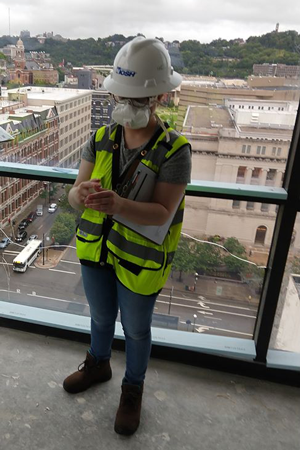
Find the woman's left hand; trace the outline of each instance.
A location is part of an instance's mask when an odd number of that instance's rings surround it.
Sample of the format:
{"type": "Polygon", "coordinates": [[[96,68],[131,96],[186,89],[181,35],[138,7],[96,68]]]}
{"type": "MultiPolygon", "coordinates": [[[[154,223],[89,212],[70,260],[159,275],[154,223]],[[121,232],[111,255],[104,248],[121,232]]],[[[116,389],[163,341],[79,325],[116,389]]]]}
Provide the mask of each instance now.
{"type": "Polygon", "coordinates": [[[104,213],[108,215],[120,214],[122,210],[123,204],[124,199],[120,197],[117,193],[111,190],[104,189],[100,187],[95,188],[96,192],[88,195],[85,200],[84,204],[86,208],[90,208],[104,213]]]}

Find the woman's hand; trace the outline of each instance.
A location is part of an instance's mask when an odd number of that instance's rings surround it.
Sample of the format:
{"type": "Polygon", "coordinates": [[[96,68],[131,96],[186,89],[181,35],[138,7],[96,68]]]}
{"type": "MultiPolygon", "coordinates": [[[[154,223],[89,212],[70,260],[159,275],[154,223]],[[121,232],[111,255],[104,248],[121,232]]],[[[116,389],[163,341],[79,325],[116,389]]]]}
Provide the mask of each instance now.
{"type": "Polygon", "coordinates": [[[81,182],[76,188],[76,197],[77,203],[81,204],[85,204],[86,199],[88,195],[96,191],[101,186],[100,184],[100,180],[98,179],[92,179],[90,180],[81,182]]]}
{"type": "Polygon", "coordinates": [[[93,188],[97,191],[95,193],[91,193],[85,198],[84,205],[86,208],[90,208],[104,213],[108,215],[121,214],[123,207],[124,203],[124,199],[120,197],[117,193],[111,190],[103,189],[99,184],[93,188]]]}

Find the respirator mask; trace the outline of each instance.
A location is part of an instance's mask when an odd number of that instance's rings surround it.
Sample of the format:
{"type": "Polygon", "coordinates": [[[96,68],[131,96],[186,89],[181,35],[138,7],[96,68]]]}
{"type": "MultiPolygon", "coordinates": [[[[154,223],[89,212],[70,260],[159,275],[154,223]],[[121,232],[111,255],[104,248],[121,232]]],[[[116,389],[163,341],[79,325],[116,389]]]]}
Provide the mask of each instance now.
{"type": "Polygon", "coordinates": [[[139,129],[147,127],[150,119],[151,113],[151,107],[155,102],[155,98],[136,99],[132,99],[124,98],[117,96],[113,96],[115,101],[116,105],[112,113],[112,119],[117,123],[125,127],[128,127],[132,129],[139,129]]]}

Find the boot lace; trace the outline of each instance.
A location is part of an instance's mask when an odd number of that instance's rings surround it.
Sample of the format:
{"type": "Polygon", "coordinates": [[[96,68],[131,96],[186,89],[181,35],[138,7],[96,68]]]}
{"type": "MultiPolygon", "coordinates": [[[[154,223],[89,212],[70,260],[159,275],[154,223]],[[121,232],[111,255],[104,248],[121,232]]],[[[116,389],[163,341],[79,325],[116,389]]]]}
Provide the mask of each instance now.
{"type": "Polygon", "coordinates": [[[83,361],[80,365],[79,363],[78,370],[78,371],[82,372],[86,372],[88,368],[87,364],[87,360],[83,361]]]}

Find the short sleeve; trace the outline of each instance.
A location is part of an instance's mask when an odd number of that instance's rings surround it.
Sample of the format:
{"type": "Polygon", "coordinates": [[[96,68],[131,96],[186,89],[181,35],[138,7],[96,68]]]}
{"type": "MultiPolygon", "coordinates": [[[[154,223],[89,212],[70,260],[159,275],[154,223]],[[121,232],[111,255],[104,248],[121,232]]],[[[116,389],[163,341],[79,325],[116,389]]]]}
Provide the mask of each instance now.
{"type": "Polygon", "coordinates": [[[173,184],[186,184],[190,183],[191,179],[191,149],[189,145],[185,145],[164,162],[160,168],[158,179],[159,182],[165,182],[173,184]]]}
{"type": "Polygon", "coordinates": [[[93,133],[85,144],[83,145],[81,155],[81,159],[83,159],[89,162],[95,163],[95,148],[94,143],[95,137],[95,133],[93,133]]]}

